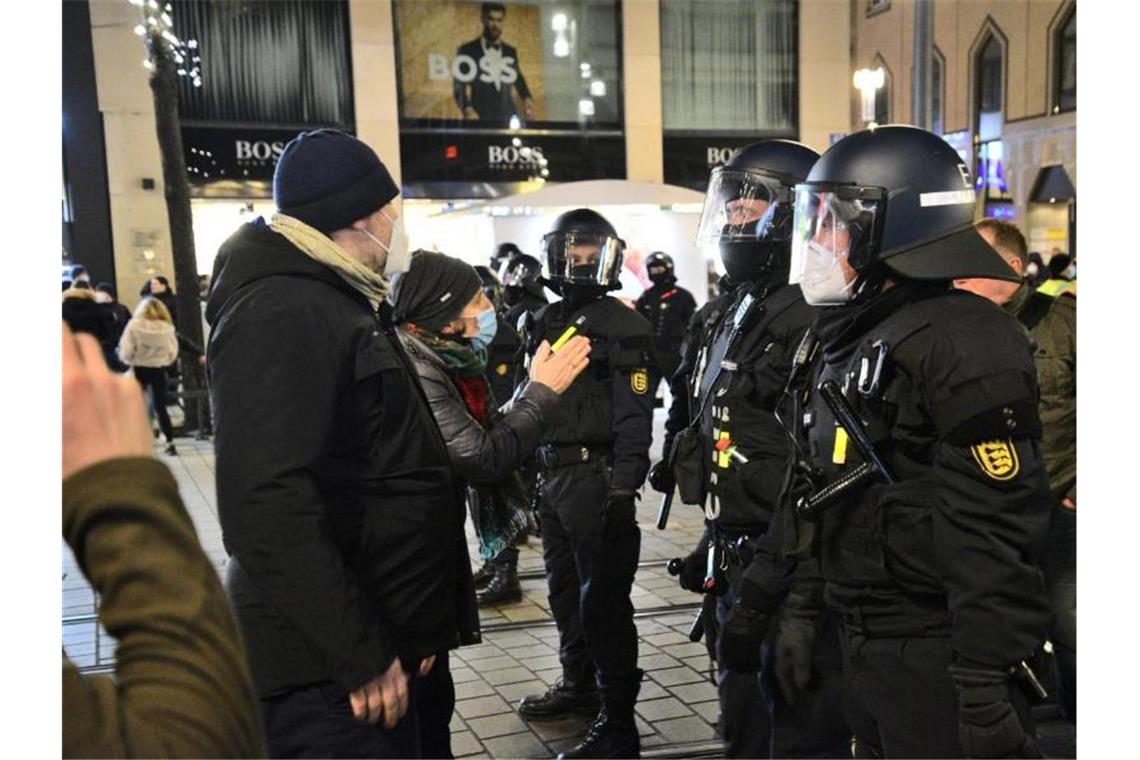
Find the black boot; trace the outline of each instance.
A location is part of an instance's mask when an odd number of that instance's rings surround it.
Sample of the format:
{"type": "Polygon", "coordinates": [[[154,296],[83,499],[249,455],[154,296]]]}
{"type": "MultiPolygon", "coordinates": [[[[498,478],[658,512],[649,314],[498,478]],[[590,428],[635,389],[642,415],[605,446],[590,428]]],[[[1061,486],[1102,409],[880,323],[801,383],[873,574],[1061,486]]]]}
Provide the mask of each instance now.
{"type": "Polygon", "coordinates": [[[561,678],[542,695],[528,695],[522,699],[517,709],[518,714],[526,719],[539,718],[557,718],[571,713],[584,712],[590,713],[597,711],[601,703],[601,698],[593,679],[584,679],[579,683],[571,682],[561,678]]]}
{"type": "Polygon", "coordinates": [[[631,713],[623,719],[610,718],[604,706],[583,739],[571,749],[559,754],[557,760],[568,760],[576,758],[640,758],[640,740],[638,730],[631,713]]]}
{"type": "Polygon", "coordinates": [[[488,584],[494,576],[495,572],[495,565],[493,559],[484,563],[478,570],[473,573],[473,580],[476,589],[480,589],[488,584]]]}
{"type": "Polygon", "coordinates": [[[640,756],[640,737],[633,715],[643,671],[637,669],[633,675],[617,679],[607,679],[600,674],[603,707],[584,738],[572,749],[559,755],[559,759],[582,758],[636,758],[640,756]]]}
{"type": "Polygon", "coordinates": [[[521,601],[522,595],[517,570],[517,565],[496,563],[494,567],[494,575],[484,589],[477,594],[477,602],[480,607],[491,606],[521,601]]]}

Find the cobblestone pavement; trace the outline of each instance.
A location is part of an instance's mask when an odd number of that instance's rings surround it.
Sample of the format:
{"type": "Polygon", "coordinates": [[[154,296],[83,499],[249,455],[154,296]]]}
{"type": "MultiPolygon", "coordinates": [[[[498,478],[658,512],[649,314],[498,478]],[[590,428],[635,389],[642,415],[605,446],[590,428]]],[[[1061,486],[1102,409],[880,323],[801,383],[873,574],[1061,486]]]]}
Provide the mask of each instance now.
{"type": "MultiPolygon", "coordinates": [[[[560,675],[557,632],[550,617],[539,540],[533,538],[521,548],[519,566],[524,598],[518,603],[482,610],[483,644],[451,652],[451,667],[456,687],[456,710],[451,724],[453,753],[458,757],[548,758],[573,745],[584,732],[592,715],[526,723],[513,710],[524,695],[541,692],[560,675]]],[[[715,729],[718,714],[717,691],[708,679],[708,659],[703,643],[691,643],[687,637],[700,598],[684,590],[663,570],[667,560],[688,553],[703,531],[700,511],[676,502],[666,532],[655,529],[660,496],[646,487],[637,512],[642,535],[641,561],[632,590],[639,639],[639,666],[647,672],[637,703],[637,719],[645,756],[681,757],[719,753],[715,729]]],[[[213,442],[179,438],[177,457],[158,456],[173,472],[204,549],[221,572],[225,562],[215,498],[213,442]]],[[[113,666],[114,642],[94,621],[97,599],[63,544],[63,647],[80,668],[103,669],[113,666]]],[[[1055,718],[1044,726],[1050,757],[1071,757],[1075,739],[1067,725],[1055,718]]],[[[662,440],[663,411],[657,410],[652,458],[656,461],[662,440]]],[[[473,558],[479,555],[468,523],[469,547],[473,558]]]]}

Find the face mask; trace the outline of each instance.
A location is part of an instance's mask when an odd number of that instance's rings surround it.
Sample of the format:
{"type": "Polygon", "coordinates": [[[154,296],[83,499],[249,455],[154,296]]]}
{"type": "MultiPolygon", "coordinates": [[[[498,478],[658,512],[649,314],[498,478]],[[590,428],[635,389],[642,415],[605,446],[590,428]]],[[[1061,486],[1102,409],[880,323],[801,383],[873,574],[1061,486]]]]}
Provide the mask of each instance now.
{"type": "Polygon", "coordinates": [[[1036,263],[1030,263],[1027,267],[1027,274],[1029,278],[1037,278],[1039,271],[1039,269],[1036,263]]]}
{"type": "Polygon", "coordinates": [[[1065,275],[1069,280],[1075,280],[1077,276],[1076,271],[1076,266],[1077,265],[1073,264],[1066,270],[1065,275]]]}
{"type": "Polygon", "coordinates": [[[107,304],[112,303],[112,299],[109,294],[101,291],[95,291],[95,302],[102,304],[107,304]]]}
{"type": "Polygon", "coordinates": [[[812,241],[807,244],[808,257],[803,276],[800,282],[806,303],[814,306],[841,305],[850,301],[856,280],[847,283],[836,254],[812,241]]]}
{"type": "Polygon", "coordinates": [[[493,340],[497,332],[497,316],[494,308],[490,308],[477,315],[477,322],[479,330],[477,334],[469,339],[476,347],[487,348],[493,340]]]}
{"type": "Polygon", "coordinates": [[[408,241],[402,219],[393,220],[385,214],[385,218],[392,222],[392,233],[389,246],[385,246],[381,241],[365,229],[360,230],[387,253],[387,257],[383,275],[390,276],[397,273],[406,272],[410,266],[411,255],[408,241]]]}

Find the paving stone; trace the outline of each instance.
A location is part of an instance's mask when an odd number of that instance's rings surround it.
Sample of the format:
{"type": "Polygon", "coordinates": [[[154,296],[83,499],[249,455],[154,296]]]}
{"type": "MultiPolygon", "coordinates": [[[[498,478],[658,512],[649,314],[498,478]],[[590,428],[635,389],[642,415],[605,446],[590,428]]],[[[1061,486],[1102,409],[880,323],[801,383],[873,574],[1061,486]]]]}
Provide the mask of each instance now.
{"type": "Polygon", "coordinates": [[[514,712],[472,719],[467,722],[469,727],[480,740],[526,731],[528,726],[514,712]]]}
{"type": "Polygon", "coordinates": [[[675,644],[661,647],[661,651],[666,654],[678,658],[703,657],[707,659],[707,650],[705,645],[702,641],[696,643],[688,641],[686,636],[685,642],[681,644],[675,644]]]}
{"type": "Polygon", "coordinates": [[[465,723],[456,712],[453,711],[449,725],[449,730],[453,733],[468,729],[465,723]]]}
{"type": "Polygon", "coordinates": [[[690,708],[710,724],[715,724],[719,718],[720,710],[720,705],[718,700],[709,701],[692,704],[690,708]]]}
{"type": "Polygon", "coordinates": [[[670,629],[665,632],[644,636],[643,641],[648,644],[662,648],[670,645],[690,643],[687,636],[670,629]]]}
{"type": "Polygon", "coordinates": [[[661,746],[667,743],[666,739],[658,734],[655,733],[650,735],[641,737],[640,742],[643,749],[661,746]]]}
{"type": "Polygon", "coordinates": [[[483,741],[483,745],[490,755],[495,758],[543,758],[552,757],[551,753],[535,734],[528,732],[492,738],[483,741]]]}
{"type": "Polygon", "coordinates": [[[505,684],[495,687],[495,691],[513,706],[517,706],[518,702],[524,697],[531,694],[540,694],[546,692],[546,685],[537,679],[532,677],[530,680],[520,682],[505,684]]]}
{"type": "Polygon", "coordinates": [[[478,753],[484,750],[483,746],[475,736],[475,735],[468,731],[461,731],[457,733],[453,732],[451,736],[451,743],[452,753],[457,757],[461,757],[478,753]]]}
{"type": "Polygon", "coordinates": [[[550,618],[549,612],[534,604],[529,604],[516,609],[511,609],[507,608],[501,610],[503,615],[512,622],[522,622],[546,620],[550,618]]]}
{"type": "Polygon", "coordinates": [[[495,693],[494,689],[482,680],[474,680],[455,684],[455,699],[460,700],[491,695],[495,693]]]}
{"type": "Polygon", "coordinates": [[[481,674],[484,680],[493,686],[497,686],[505,684],[532,681],[534,677],[531,671],[519,666],[516,666],[488,672],[481,674]]]}
{"type": "Polygon", "coordinates": [[[564,717],[552,720],[536,720],[528,722],[530,729],[546,742],[568,738],[575,738],[584,734],[591,722],[583,717],[564,717]]]}
{"type": "Polygon", "coordinates": [[[488,696],[459,701],[456,702],[456,711],[463,719],[468,719],[509,712],[511,708],[502,698],[497,695],[488,696]]]}
{"type": "Polygon", "coordinates": [[[529,658],[544,657],[552,655],[557,656],[557,649],[549,645],[533,642],[529,645],[512,648],[508,650],[509,655],[519,660],[529,658]]]}
{"type": "Polygon", "coordinates": [[[695,715],[656,722],[654,725],[658,732],[667,740],[674,743],[701,741],[715,738],[715,730],[702,718],[695,715]]]}
{"type": "Polygon", "coordinates": [[[646,680],[641,683],[638,697],[639,701],[644,700],[650,700],[668,696],[670,695],[664,688],[657,683],[651,680],[646,680]]]}
{"type": "Polygon", "coordinates": [[[505,632],[503,633],[493,633],[488,635],[485,639],[505,652],[517,656],[515,650],[516,648],[535,644],[535,639],[525,632],[505,632]]]}
{"type": "Polygon", "coordinates": [[[467,661],[467,666],[479,674],[485,674],[491,671],[499,670],[505,668],[517,666],[518,662],[513,658],[505,655],[501,655],[483,659],[467,661]]]}
{"type": "Polygon", "coordinates": [[[649,721],[658,721],[690,715],[693,713],[681,701],[673,697],[638,702],[636,712],[649,721]]]}
{"type": "Polygon", "coordinates": [[[478,680],[479,676],[471,669],[466,667],[452,668],[451,673],[453,682],[457,684],[470,681],[478,680]]]}
{"type": "Polygon", "coordinates": [[[651,671],[674,667],[682,664],[679,660],[666,654],[660,653],[643,656],[641,656],[639,652],[638,667],[647,671],[651,671]]]}
{"type": "Polygon", "coordinates": [[[538,671],[534,672],[534,675],[546,685],[552,685],[556,680],[562,676],[562,671],[561,667],[538,671]]]}
{"type": "Polygon", "coordinates": [[[650,674],[653,680],[665,687],[669,687],[681,684],[699,682],[705,677],[691,668],[685,667],[678,667],[667,669],[654,671],[650,674]]]}
{"type": "Polygon", "coordinates": [[[684,703],[691,704],[718,699],[717,688],[706,680],[702,682],[697,682],[674,686],[669,688],[670,692],[684,703]]]}

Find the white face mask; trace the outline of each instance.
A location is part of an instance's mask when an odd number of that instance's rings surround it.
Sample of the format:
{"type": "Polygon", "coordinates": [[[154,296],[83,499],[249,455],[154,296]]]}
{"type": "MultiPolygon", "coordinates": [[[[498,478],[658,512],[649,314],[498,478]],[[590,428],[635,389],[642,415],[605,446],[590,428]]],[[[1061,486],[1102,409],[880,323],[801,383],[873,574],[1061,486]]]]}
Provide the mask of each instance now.
{"type": "Polygon", "coordinates": [[[835,253],[811,241],[806,244],[807,255],[800,283],[806,303],[815,306],[842,305],[851,299],[855,281],[847,282],[835,253]]]}
{"type": "Polygon", "coordinates": [[[108,293],[101,291],[95,291],[95,302],[102,304],[107,304],[112,303],[112,298],[108,293]]]}
{"type": "Polygon", "coordinates": [[[393,220],[385,214],[385,218],[392,222],[392,232],[389,245],[385,246],[381,241],[365,229],[360,230],[387,253],[385,268],[382,274],[389,276],[398,273],[406,272],[410,266],[411,254],[409,248],[409,244],[402,218],[393,220]]]}

